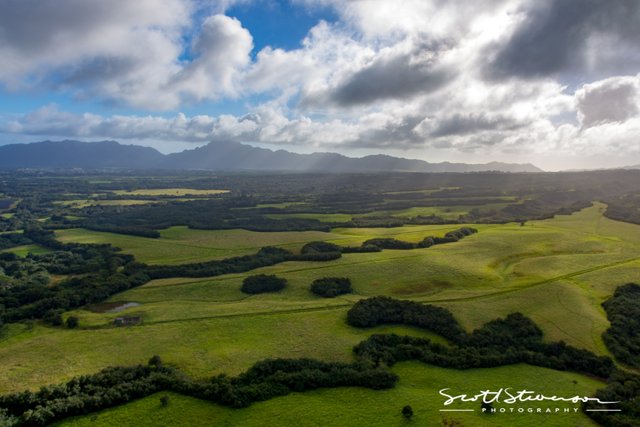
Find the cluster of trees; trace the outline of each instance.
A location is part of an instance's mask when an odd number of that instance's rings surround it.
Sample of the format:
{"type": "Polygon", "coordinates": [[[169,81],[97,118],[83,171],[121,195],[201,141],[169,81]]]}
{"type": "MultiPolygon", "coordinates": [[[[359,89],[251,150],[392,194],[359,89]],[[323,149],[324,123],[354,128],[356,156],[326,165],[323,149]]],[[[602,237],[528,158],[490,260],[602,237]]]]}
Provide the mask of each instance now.
{"type": "Polygon", "coordinates": [[[427,248],[439,244],[454,242],[458,241],[464,237],[478,232],[477,228],[463,227],[456,230],[446,233],[444,237],[436,237],[430,236],[426,237],[420,242],[416,243],[408,242],[392,238],[376,238],[367,240],[360,246],[355,247],[351,246],[344,247],[330,242],[316,241],[305,244],[301,250],[301,254],[305,255],[318,254],[362,253],[373,252],[378,252],[384,249],[409,250],[419,248],[427,248]]]}
{"type": "Polygon", "coordinates": [[[493,223],[522,222],[528,220],[540,220],[552,218],[556,215],[567,215],[588,207],[592,205],[592,200],[598,198],[594,196],[588,197],[593,192],[584,192],[558,191],[548,190],[537,195],[535,198],[523,200],[517,203],[513,203],[498,209],[486,209],[474,208],[467,213],[459,217],[458,221],[462,223],[493,223]]]}
{"type": "Polygon", "coordinates": [[[636,368],[640,368],[640,285],[630,283],[617,288],[613,296],[603,303],[610,326],[603,334],[603,339],[608,348],[614,355],[621,362],[636,368]]]}
{"type": "Polygon", "coordinates": [[[615,220],[617,220],[640,224],[640,193],[636,188],[634,191],[615,197],[606,197],[604,201],[607,203],[607,208],[604,215],[615,220]]]}
{"type": "Polygon", "coordinates": [[[291,393],[326,387],[365,387],[378,390],[393,387],[399,378],[387,370],[373,368],[368,364],[359,363],[349,364],[333,362],[325,362],[309,359],[276,359],[259,362],[238,377],[217,376],[208,380],[198,381],[190,378],[176,369],[164,366],[159,357],[154,356],[147,366],[119,367],[106,368],[96,374],[77,377],[64,384],[43,387],[37,392],[28,391],[0,396],[0,425],[15,426],[42,426],[67,417],[85,414],[121,404],[161,391],[172,391],[233,407],[246,407],[252,403],[291,393]]]}
{"type": "Polygon", "coordinates": [[[450,347],[426,339],[394,335],[373,335],[353,349],[359,357],[370,360],[376,365],[382,362],[391,365],[402,360],[418,360],[439,366],[460,369],[491,367],[517,363],[526,363],[561,370],[571,370],[607,378],[614,370],[612,359],[605,357],[600,357],[588,351],[569,346],[563,342],[543,343],[541,330],[529,319],[519,313],[510,314],[506,318],[493,320],[470,334],[466,333],[449,311],[443,308],[409,301],[396,300],[386,297],[375,297],[357,302],[348,313],[347,320],[352,326],[367,327],[385,323],[399,323],[421,327],[435,332],[451,341],[450,347]]]}
{"type": "Polygon", "coordinates": [[[375,239],[370,239],[364,242],[362,246],[373,246],[382,249],[390,249],[407,250],[414,249],[418,246],[416,244],[395,239],[396,238],[373,238],[375,239]]]}
{"type": "Polygon", "coordinates": [[[329,242],[319,241],[314,241],[306,244],[301,248],[301,255],[335,254],[350,253],[357,253],[380,252],[382,249],[376,246],[370,245],[363,245],[354,247],[337,245],[329,242]]]}
{"type": "Polygon", "coordinates": [[[153,279],[176,277],[206,277],[232,273],[238,273],[272,265],[291,260],[293,256],[292,253],[284,249],[273,247],[264,247],[255,254],[205,262],[176,265],[147,265],[138,263],[134,263],[127,266],[125,270],[129,272],[139,271],[143,272],[153,279]]]}
{"type": "Polygon", "coordinates": [[[252,197],[239,196],[221,198],[186,201],[174,201],[163,203],[124,207],[120,206],[114,207],[101,206],[85,208],[81,212],[87,217],[82,221],[81,226],[94,230],[136,235],[146,237],[158,237],[157,230],[177,225],[184,225],[196,229],[232,229],[239,228],[255,231],[304,231],[309,230],[330,231],[332,225],[313,219],[294,218],[278,219],[273,219],[261,213],[259,209],[253,209],[260,201],[252,197]]]}
{"type": "Polygon", "coordinates": [[[141,273],[129,275],[118,272],[111,274],[103,272],[97,274],[71,278],[52,287],[46,286],[19,286],[0,289],[0,305],[4,305],[4,311],[0,313],[1,319],[5,322],[15,322],[19,320],[41,318],[50,319],[56,324],[61,312],[89,304],[102,302],[112,295],[143,284],[149,281],[149,277],[141,273]]]}
{"type": "Polygon", "coordinates": [[[285,288],[287,284],[287,280],[276,276],[277,275],[270,275],[260,274],[246,277],[243,281],[241,288],[242,292],[250,294],[256,294],[268,292],[276,292],[285,288]]]}
{"type": "Polygon", "coordinates": [[[34,243],[22,233],[7,233],[5,234],[0,234],[0,250],[8,249],[16,246],[25,245],[34,243]]]}
{"type": "Polygon", "coordinates": [[[331,298],[352,292],[351,282],[349,278],[331,277],[325,277],[313,281],[310,287],[311,292],[317,295],[327,298],[331,298]]]}
{"type": "Polygon", "coordinates": [[[51,324],[59,324],[61,320],[60,312],[91,303],[100,302],[113,294],[142,284],[149,280],[148,276],[140,272],[129,274],[117,270],[134,260],[132,256],[119,253],[116,249],[108,245],[93,245],[63,244],[55,240],[52,232],[45,230],[26,230],[24,234],[30,240],[54,250],[52,252],[39,255],[32,255],[22,258],[10,253],[0,254],[0,321],[12,322],[24,319],[41,318],[47,319],[51,324]],[[83,275],[67,279],[54,286],[50,286],[50,274],[83,275]]]}
{"type": "Polygon", "coordinates": [[[363,328],[376,326],[382,324],[402,324],[414,326],[430,330],[453,342],[460,342],[465,338],[466,333],[453,316],[447,309],[432,305],[406,300],[398,300],[384,296],[378,296],[360,300],[353,305],[347,314],[347,321],[350,325],[363,328]]]}
{"type": "Polygon", "coordinates": [[[383,249],[405,249],[426,248],[440,244],[455,242],[467,236],[478,232],[477,229],[469,227],[463,227],[447,233],[442,237],[436,237],[430,236],[426,237],[421,241],[417,243],[406,242],[392,238],[377,238],[368,240],[363,243],[363,246],[374,246],[383,249]]]}
{"type": "Polygon", "coordinates": [[[606,387],[596,391],[595,397],[604,402],[620,402],[614,406],[610,405],[604,405],[591,401],[582,406],[585,414],[593,419],[600,425],[606,427],[638,427],[640,418],[640,376],[636,373],[616,369],[608,379],[606,387]],[[612,407],[621,411],[609,412],[596,411],[604,409],[612,409],[612,407]]]}
{"type": "Polygon", "coordinates": [[[131,263],[124,268],[127,273],[142,272],[152,279],[175,277],[205,277],[216,276],[224,274],[246,272],[257,268],[269,266],[288,261],[315,261],[322,262],[340,258],[341,253],[315,253],[295,254],[285,249],[274,247],[263,247],[255,254],[198,263],[175,265],[147,265],[139,263],[131,263]]]}
{"type": "Polygon", "coordinates": [[[107,232],[150,238],[160,238],[160,233],[156,230],[144,227],[137,227],[109,224],[105,224],[98,222],[88,221],[83,223],[83,227],[94,231],[107,232]]]}

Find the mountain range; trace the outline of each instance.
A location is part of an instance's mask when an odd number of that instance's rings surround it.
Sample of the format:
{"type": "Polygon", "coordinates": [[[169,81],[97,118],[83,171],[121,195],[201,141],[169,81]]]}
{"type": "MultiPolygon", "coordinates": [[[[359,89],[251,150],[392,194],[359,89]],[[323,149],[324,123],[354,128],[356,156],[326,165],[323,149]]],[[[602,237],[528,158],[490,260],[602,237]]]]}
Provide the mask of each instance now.
{"type": "Polygon", "coordinates": [[[533,164],[518,164],[495,162],[480,164],[452,163],[448,162],[432,163],[421,160],[400,158],[386,155],[372,155],[360,158],[349,157],[335,153],[298,154],[282,150],[275,151],[233,142],[213,142],[201,147],[165,155],[152,148],[133,145],[124,145],[114,141],[88,142],[66,140],[64,141],[48,141],[0,146],[0,169],[71,169],[75,168],[92,169],[118,168],[123,169],[209,170],[222,171],[254,171],[329,172],[335,173],[350,172],[461,172],[495,171],[510,172],[543,172],[533,164]]]}

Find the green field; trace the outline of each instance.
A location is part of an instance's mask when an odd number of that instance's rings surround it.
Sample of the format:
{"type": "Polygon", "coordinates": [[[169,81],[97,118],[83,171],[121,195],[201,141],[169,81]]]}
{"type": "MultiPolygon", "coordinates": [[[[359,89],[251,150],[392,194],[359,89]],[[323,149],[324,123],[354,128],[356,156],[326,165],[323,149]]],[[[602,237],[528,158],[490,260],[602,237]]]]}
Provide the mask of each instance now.
{"type": "MultiPolygon", "coordinates": [[[[260,208],[267,208],[286,209],[293,206],[300,206],[307,205],[307,203],[305,202],[285,202],[281,203],[267,203],[259,204],[255,207],[260,208]]],[[[236,208],[239,209],[246,209],[244,208],[236,208]]]]}
{"type": "MultiPolygon", "coordinates": [[[[266,216],[273,219],[287,219],[291,218],[314,219],[323,222],[348,222],[355,218],[360,218],[388,216],[407,218],[413,218],[419,216],[430,216],[435,215],[447,220],[456,220],[462,215],[468,214],[472,209],[477,209],[483,212],[496,211],[514,203],[511,197],[503,203],[488,204],[479,206],[473,205],[436,206],[430,207],[415,207],[397,210],[379,210],[374,212],[363,214],[355,214],[305,213],[267,214],[266,216]]],[[[273,207],[286,208],[295,204],[281,204],[277,205],[262,205],[258,207],[273,207]]]]}
{"type": "MultiPolygon", "coordinates": [[[[531,318],[543,329],[546,340],[558,340],[602,354],[608,354],[600,338],[608,324],[601,304],[619,284],[640,280],[640,226],[613,221],[602,216],[604,205],[597,204],[580,212],[543,221],[529,221],[525,224],[477,225],[479,232],[458,242],[421,249],[345,255],[332,262],[289,262],[249,272],[275,274],[287,278],[289,286],[279,293],[248,296],[238,291],[246,273],[199,279],[179,278],[158,280],[111,297],[110,302],[135,302],[141,304],[118,313],[97,313],[82,309],[66,314],[80,317],[80,328],[73,330],[41,326],[14,329],[0,341],[0,393],[64,381],[75,375],[92,373],[106,366],[145,363],[152,354],[160,354],[165,362],[199,378],[221,373],[238,374],[257,361],[270,357],[311,357],[326,360],[353,361],[352,347],[373,333],[392,332],[434,337],[416,328],[389,326],[363,330],[346,325],[346,310],[360,298],[381,294],[445,305],[468,330],[495,318],[518,310],[531,318]],[[326,276],[351,277],[355,294],[323,300],[307,291],[312,280],[326,276]],[[113,318],[124,315],[141,316],[142,325],[122,328],[113,327],[113,318]]],[[[306,414],[309,418],[305,425],[322,425],[327,420],[363,421],[363,425],[393,425],[402,422],[398,411],[409,402],[416,412],[415,425],[440,425],[440,414],[434,407],[433,391],[446,387],[492,387],[518,381],[530,388],[549,384],[550,395],[572,390],[589,393],[599,385],[583,376],[524,366],[462,372],[409,363],[395,368],[401,378],[398,388],[382,392],[359,389],[323,390],[279,398],[237,411],[173,394],[169,408],[159,408],[157,396],[101,413],[95,422],[140,425],[165,416],[168,424],[197,425],[198,418],[219,420],[216,425],[252,425],[266,419],[299,420],[306,414]],[[188,411],[195,418],[177,418],[188,411]]],[[[428,235],[442,235],[460,225],[362,229],[335,229],[330,233],[309,232],[259,233],[240,230],[205,231],[174,227],[163,231],[160,240],[75,229],[57,231],[60,240],[87,243],[112,243],[148,262],[189,262],[254,252],[264,245],[279,245],[294,250],[311,240],[327,240],[350,246],[373,237],[392,237],[416,242],[428,235]]],[[[593,425],[580,414],[569,420],[561,414],[540,418],[496,415],[490,422],[497,425],[593,425]]],[[[486,425],[479,414],[458,414],[465,426],[486,425]]]]}
{"type": "Polygon", "coordinates": [[[161,231],[161,237],[157,239],[79,229],[60,230],[56,232],[57,238],[64,242],[91,243],[110,243],[128,253],[132,254],[140,261],[153,264],[172,264],[198,262],[256,253],[263,246],[274,245],[297,250],[307,242],[314,240],[324,240],[335,237],[328,233],[316,232],[282,232],[266,233],[243,230],[196,230],[181,226],[169,228],[161,231]]]}
{"type": "Polygon", "coordinates": [[[73,200],[57,201],[53,203],[55,204],[75,209],[80,209],[85,208],[91,206],[125,206],[142,205],[154,203],[158,203],[158,201],[150,200],[135,200],[131,199],[113,200],[76,199],[73,200]]]}
{"type": "MultiPolygon", "coordinates": [[[[481,414],[480,403],[455,404],[445,408],[474,409],[474,412],[440,412],[444,398],[438,394],[442,384],[461,393],[474,394],[487,388],[487,384],[499,384],[519,390],[526,389],[559,396],[589,395],[602,386],[601,382],[579,375],[523,365],[465,371],[450,370],[406,361],[393,369],[401,378],[395,389],[381,391],[353,388],[320,390],[293,394],[254,404],[248,408],[233,409],[173,393],[161,393],[112,409],[88,416],[70,419],[56,425],[69,427],[126,425],[147,426],[293,426],[404,426],[408,425],[441,426],[443,418],[460,421],[464,426],[576,426],[596,426],[593,422],[579,411],[575,413],[513,413],[481,414]],[[414,418],[410,423],[401,416],[401,408],[409,403],[414,411],[414,418]],[[169,396],[169,403],[166,408],[160,405],[159,396],[169,396]]],[[[522,404],[513,408],[535,409],[576,408],[577,404],[555,404],[522,404]]],[[[494,408],[507,410],[512,405],[496,404],[494,408]]]]}
{"type": "Polygon", "coordinates": [[[26,257],[29,254],[37,255],[46,253],[51,252],[51,250],[42,246],[35,244],[28,245],[23,245],[4,250],[0,252],[10,252],[22,257],[26,257]]]}
{"type": "Polygon", "coordinates": [[[175,197],[190,196],[216,195],[230,192],[229,190],[213,189],[202,190],[198,189],[180,188],[164,188],[162,189],[139,189],[130,191],[124,190],[120,190],[114,191],[114,194],[123,195],[148,196],[173,196],[175,197]]]}
{"type": "Polygon", "coordinates": [[[484,212],[494,210],[498,210],[514,203],[510,200],[510,202],[482,205],[483,206],[471,205],[437,206],[433,207],[414,207],[401,210],[376,212],[367,216],[376,215],[387,215],[399,217],[406,217],[410,218],[418,216],[428,216],[435,215],[447,220],[456,219],[461,215],[468,214],[471,210],[476,209],[484,212]]]}
{"type": "Polygon", "coordinates": [[[346,214],[333,214],[311,213],[295,213],[293,214],[267,214],[266,217],[274,219],[287,219],[291,218],[308,219],[314,219],[323,222],[335,222],[333,223],[350,222],[354,215],[346,214]]]}
{"type": "Polygon", "coordinates": [[[459,227],[455,225],[438,226],[411,226],[387,229],[375,228],[343,229],[335,229],[330,233],[314,231],[296,232],[257,232],[239,229],[229,230],[196,230],[181,226],[172,227],[160,231],[161,237],[156,239],[81,229],[56,230],[56,237],[63,242],[90,243],[109,243],[120,248],[125,252],[133,254],[139,261],[152,264],[174,264],[206,261],[256,253],[261,247],[268,246],[282,247],[296,252],[306,243],[317,240],[331,241],[343,245],[359,245],[364,241],[373,237],[394,237],[416,242],[428,235],[441,235],[459,227]]]}

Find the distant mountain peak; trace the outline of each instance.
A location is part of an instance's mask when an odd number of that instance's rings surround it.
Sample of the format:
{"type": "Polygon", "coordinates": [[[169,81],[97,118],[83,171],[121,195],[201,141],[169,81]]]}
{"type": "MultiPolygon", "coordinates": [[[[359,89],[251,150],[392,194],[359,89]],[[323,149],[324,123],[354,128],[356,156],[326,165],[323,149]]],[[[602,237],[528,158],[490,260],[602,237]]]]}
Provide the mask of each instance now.
{"type": "Polygon", "coordinates": [[[448,163],[431,163],[421,160],[395,157],[384,154],[371,155],[360,158],[354,158],[330,152],[307,154],[298,154],[280,149],[276,151],[228,141],[210,143],[206,145],[176,153],[164,155],[152,148],[135,145],[124,145],[116,141],[110,140],[91,142],[65,140],[63,141],[45,141],[26,144],[16,144],[0,146],[0,168],[10,169],[23,168],[57,169],[78,168],[92,169],[111,168],[142,169],[245,171],[322,172],[340,173],[345,172],[467,172],[490,171],[517,172],[543,172],[532,164],[517,164],[494,162],[483,164],[448,163]]]}

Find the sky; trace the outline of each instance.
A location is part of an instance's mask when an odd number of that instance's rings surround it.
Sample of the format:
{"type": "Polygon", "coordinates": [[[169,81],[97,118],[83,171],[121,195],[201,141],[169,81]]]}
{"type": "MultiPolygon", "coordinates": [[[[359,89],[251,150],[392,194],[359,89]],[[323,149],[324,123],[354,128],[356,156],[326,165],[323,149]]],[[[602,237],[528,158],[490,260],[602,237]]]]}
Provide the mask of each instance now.
{"type": "Polygon", "coordinates": [[[262,147],[304,153],[328,151],[357,156],[378,153],[437,162],[446,161],[472,163],[500,161],[534,164],[546,170],[605,168],[640,164],[640,0],[219,0],[0,0],[0,144],[69,139],[88,141],[109,140],[155,147],[166,154],[220,141],[235,141],[262,147]]]}

